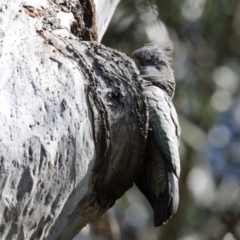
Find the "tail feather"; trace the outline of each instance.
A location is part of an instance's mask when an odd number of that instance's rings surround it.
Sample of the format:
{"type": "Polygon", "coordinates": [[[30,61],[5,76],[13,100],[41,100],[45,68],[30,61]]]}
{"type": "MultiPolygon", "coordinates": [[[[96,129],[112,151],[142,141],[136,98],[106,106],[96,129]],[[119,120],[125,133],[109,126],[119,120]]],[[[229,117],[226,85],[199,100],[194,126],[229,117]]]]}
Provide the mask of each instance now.
{"type": "Polygon", "coordinates": [[[174,173],[172,172],[168,174],[169,176],[170,195],[171,197],[170,201],[170,205],[172,210],[171,212],[171,216],[176,213],[179,205],[179,190],[178,179],[174,173]]]}
{"type": "Polygon", "coordinates": [[[143,168],[141,172],[138,176],[135,183],[143,194],[145,195],[152,207],[154,212],[154,226],[157,227],[167,223],[168,219],[172,217],[176,212],[178,207],[179,201],[179,196],[178,179],[175,174],[175,170],[170,162],[165,160],[158,146],[153,132],[149,132],[148,141],[146,150],[144,158],[144,164],[143,168]]]}
{"type": "Polygon", "coordinates": [[[168,194],[166,191],[160,195],[158,199],[157,197],[155,200],[154,209],[154,226],[157,227],[158,227],[166,223],[168,223],[167,222],[169,218],[169,209],[168,205],[169,199],[168,194]]]}
{"type": "Polygon", "coordinates": [[[161,193],[159,197],[155,197],[154,210],[154,226],[157,227],[163,225],[161,224],[166,224],[169,219],[170,218],[175,214],[178,208],[179,202],[179,195],[178,180],[174,173],[170,172],[169,174],[168,172],[168,189],[167,189],[162,193],[161,193]]]}

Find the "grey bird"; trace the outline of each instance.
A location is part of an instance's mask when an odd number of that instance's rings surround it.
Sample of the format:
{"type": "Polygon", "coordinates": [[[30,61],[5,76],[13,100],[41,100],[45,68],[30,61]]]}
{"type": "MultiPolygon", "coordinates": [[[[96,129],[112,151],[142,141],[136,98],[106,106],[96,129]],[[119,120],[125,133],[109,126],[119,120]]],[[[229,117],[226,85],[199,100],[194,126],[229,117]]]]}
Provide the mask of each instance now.
{"type": "Polygon", "coordinates": [[[154,226],[159,226],[166,223],[176,212],[179,204],[179,193],[178,180],[180,176],[180,160],[178,148],[179,147],[180,129],[177,114],[172,102],[175,90],[175,81],[173,71],[170,62],[171,49],[161,49],[157,46],[152,46],[146,46],[137,50],[132,53],[132,58],[139,70],[143,81],[143,89],[147,99],[149,111],[149,130],[144,159],[144,166],[135,183],[148,200],[154,211],[154,226]]]}

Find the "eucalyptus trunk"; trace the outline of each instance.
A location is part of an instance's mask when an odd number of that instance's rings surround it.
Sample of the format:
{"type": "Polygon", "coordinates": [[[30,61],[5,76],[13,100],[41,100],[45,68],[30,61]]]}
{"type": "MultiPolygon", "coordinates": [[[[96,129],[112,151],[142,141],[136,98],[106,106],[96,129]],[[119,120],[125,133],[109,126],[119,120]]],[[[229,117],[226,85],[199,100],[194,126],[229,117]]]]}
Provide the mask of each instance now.
{"type": "Polygon", "coordinates": [[[146,140],[148,121],[145,98],[142,93],[141,79],[133,62],[126,55],[99,44],[118,1],[40,0],[0,0],[0,152],[0,239],[50,239],[71,239],[89,222],[109,209],[122,194],[132,186],[142,166],[142,155],[146,140]]]}

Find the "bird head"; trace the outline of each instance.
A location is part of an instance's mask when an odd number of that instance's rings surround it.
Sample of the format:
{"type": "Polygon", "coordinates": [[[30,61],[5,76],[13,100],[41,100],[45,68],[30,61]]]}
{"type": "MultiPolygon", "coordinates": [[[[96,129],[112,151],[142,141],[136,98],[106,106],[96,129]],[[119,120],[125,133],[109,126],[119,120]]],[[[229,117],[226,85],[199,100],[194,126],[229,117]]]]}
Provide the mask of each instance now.
{"type": "Polygon", "coordinates": [[[170,47],[168,48],[163,49],[157,45],[147,45],[137,50],[132,53],[132,58],[136,60],[140,66],[154,66],[157,68],[167,64],[167,62],[170,62],[171,58],[172,49],[170,47]]]}
{"type": "Polygon", "coordinates": [[[175,81],[172,68],[171,67],[171,58],[172,48],[167,48],[163,49],[157,45],[147,45],[133,52],[131,57],[135,63],[139,70],[143,79],[146,80],[154,85],[156,85],[166,91],[170,98],[173,98],[175,90],[175,81]]]}

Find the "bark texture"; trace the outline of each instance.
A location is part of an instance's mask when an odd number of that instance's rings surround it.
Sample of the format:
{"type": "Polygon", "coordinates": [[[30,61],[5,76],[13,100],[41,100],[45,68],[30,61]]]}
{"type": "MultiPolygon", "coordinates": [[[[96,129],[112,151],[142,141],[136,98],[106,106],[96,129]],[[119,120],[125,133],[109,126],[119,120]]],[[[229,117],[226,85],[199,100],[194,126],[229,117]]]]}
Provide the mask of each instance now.
{"type": "MultiPolygon", "coordinates": [[[[39,2],[27,0],[21,5],[18,0],[0,1],[0,57],[0,71],[2,75],[0,83],[0,239],[50,239],[71,239],[90,220],[103,213],[114,204],[115,200],[131,187],[142,165],[142,152],[145,145],[148,126],[148,119],[145,98],[142,93],[141,79],[135,66],[127,56],[97,43],[80,41],[79,37],[89,40],[97,39],[94,30],[82,31],[81,12],[85,1],[43,1],[39,2]],[[75,4],[79,6],[77,13],[70,7],[75,4]]],[[[85,5],[85,11],[90,9],[85,5]]]]}

